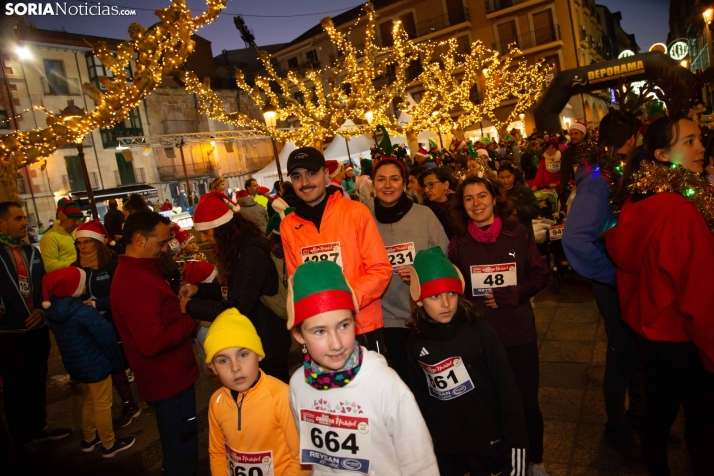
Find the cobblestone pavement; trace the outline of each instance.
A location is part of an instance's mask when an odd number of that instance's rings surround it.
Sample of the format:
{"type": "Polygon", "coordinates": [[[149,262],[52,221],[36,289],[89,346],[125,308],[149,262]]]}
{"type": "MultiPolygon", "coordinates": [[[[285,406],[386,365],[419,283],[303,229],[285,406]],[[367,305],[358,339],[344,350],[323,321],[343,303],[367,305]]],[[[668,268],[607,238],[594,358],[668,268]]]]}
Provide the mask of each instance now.
{"type": "MultiPolygon", "coordinates": [[[[570,279],[558,295],[546,290],[536,297],[536,314],[540,352],[540,402],[545,421],[545,465],[551,476],[632,475],[646,475],[642,465],[624,460],[603,434],[606,419],[602,391],[606,344],[604,328],[587,283],[575,277],[570,279]]],[[[142,403],[143,413],[129,426],[116,432],[119,437],[133,435],[138,439],[134,447],[108,460],[102,459],[99,451],[90,454],[80,453],[81,389],[70,386],[56,346],[54,344],[50,357],[48,387],[48,416],[51,421],[74,430],[71,436],[63,440],[44,443],[41,450],[27,466],[17,472],[23,475],[134,475],[161,476],[161,448],[153,409],[142,403]]],[[[207,451],[207,402],[215,387],[206,367],[201,364],[201,376],[196,386],[199,436],[199,458],[198,475],[210,475],[207,451]]],[[[678,476],[691,475],[684,445],[669,450],[671,473],[678,476]]],[[[671,432],[683,438],[684,433],[681,415],[671,432]]],[[[115,404],[114,415],[119,416],[120,408],[115,404]]],[[[294,364],[298,362],[300,354],[295,354],[294,364]]]]}

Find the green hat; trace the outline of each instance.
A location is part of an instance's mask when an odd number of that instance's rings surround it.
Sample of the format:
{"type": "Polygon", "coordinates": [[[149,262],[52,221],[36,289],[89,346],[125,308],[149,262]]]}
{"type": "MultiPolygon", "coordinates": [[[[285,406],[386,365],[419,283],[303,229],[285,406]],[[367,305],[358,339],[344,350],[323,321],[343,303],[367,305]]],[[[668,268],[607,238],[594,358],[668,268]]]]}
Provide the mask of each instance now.
{"type": "Polygon", "coordinates": [[[287,325],[288,329],[294,328],[310,317],[326,312],[343,309],[349,310],[356,314],[359,310],[358,305],[351,288],[347,282],[340,266],[331,261],[310,261],[300,265],[290,279],[288,285],[287,311],[288,315],[287,325]]]}
{"type": "Polygon", "coordinates": [[[375,128],[383,133],[383,137],[379,144],[379,147],[383,153],[387,156],[392,156],[393,149],[390,138],[386,129],[383,125],[379,125],[375,128]]]}
{"type": "Polygon", "coordinates": [[[429,150],[431,150],[438,147],[436,143],[433,140],[429,139],[429,150]]]}
{"type": "Polygon", "coordinates": [[[373,164],[371,159],[367,159],[364,158],[360,159],[360,166],[361,170],[360,175],[371,175],[373,168],[373,164]]]}
{"type": "Polygon", "coordinates": [[[453,292],[463,295],[465,283],[460,271],[448,259],[440,247],[436,246],[426,250],[422,250],[417,253],[413,265],[410,269],[410,292],[412,299],[416,302],[435,295],[447,292],[453,292]]]}
{"type": "Polygon", "coordinates": [[[266,232],[266,236],[268,236],[272,233],[276,233],[276,234],[280,235],[280,225],[283,217],[291,213],[295,210],[295,207],[289,207],[285,209],[283,214],[277,213],[273,214],[268,221],[266,232]]]}
{"type": "Polygon", "coordinates": [[[56,218],[60,220],[71,218],[83,218],[84,215],[79,206],[76,202],[65,197],[59,199],[57,206],[56,218]]]}
{"type": "Polygon", "coordinates": [[[477,155],[476,151],[472,142],[469,142],[468,145],[468,156],[471,158],[476,158],[477,156],[477,155]]]}

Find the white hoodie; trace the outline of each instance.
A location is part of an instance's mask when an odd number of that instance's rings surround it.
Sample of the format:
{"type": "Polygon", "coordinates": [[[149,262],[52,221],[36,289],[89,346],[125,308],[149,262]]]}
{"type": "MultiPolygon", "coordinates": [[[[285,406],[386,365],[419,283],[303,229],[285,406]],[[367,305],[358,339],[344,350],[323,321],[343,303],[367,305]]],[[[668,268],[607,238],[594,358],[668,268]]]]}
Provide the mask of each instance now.
{"type": "Polygon", "coordinates": [[[301,463],[313,465],[313,475],[354,474],[367,474],[371,476],[438,476],[439,472],[430,435],[413,395],[394,370],[388,367],[385,357],[363,348],[363,365],[352,382],[344,387],[318,391],[306,383],[302,366],[290,379],[290,402],[300,435],[301,463]]]}

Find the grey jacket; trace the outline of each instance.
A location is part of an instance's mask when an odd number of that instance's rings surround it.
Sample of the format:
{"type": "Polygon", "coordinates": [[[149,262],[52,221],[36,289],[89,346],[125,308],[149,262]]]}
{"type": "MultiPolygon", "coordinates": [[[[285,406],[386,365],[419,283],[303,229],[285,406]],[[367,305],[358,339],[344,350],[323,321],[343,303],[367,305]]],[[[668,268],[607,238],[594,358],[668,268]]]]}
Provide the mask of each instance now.
{"type": "Polygon", "coordinates": [[[268,222],[268,216],[266,208],[256,202],[252,197],[248,196],[248,197],[239,198],[237,202],[240,207],[240,213],[246,218],[256,224],[263,233],[265,233],[268,222]]]}

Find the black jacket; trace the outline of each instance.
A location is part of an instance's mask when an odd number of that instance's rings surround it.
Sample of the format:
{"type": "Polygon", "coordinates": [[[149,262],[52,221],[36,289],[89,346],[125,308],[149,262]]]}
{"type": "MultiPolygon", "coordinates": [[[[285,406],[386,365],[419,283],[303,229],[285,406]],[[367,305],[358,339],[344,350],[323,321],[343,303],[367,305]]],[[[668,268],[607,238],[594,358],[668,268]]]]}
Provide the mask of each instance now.
{"type": "Polygon", "coordinates": [[[442,225],[447,236],[450,240],[453,238],[454,234],[450,219],[450,208],[454,205],[456,194],[449,194],[447,197],[448,208],[444,209],[427,199],[424,201],[424,205],[431,209],[434,213],[439,221],[442,225]]]}
{"type": "Polygon", "coordinates": [[[255,324],[261,318],[269,315],[275,317],[271,310],[261,303],[259,297],[263,295],[274,296],[278,291],[278,276],[275,265],[270,256],[268,246],[256,237],[248,236],[242,237],[239,233],[239,252],[230,281],[226,286],[227,298],[223,300],[222,293],[222,287],[219,283],[198,284],[198,291],[187,304],[186,309],[193,319],[211,322],[224,310],[235,307],[255,324]]]}
{"type": "Polygon", "coordinates": [[[42,305],[42,281],[45,271],[39,249],[24,243],[20,248],[20,252],[25,258],[25,262],[29,274],[33,309],[28,309],[24,299],[20,293],[18,286],[18,275],[12,252],[8,252],[5,245],[0,244],[0,302],[4,308],[4,313],[0,318],[0,332],[26,330],[25,321],[32,310],[36,309],[44,312],[42,305]]]}
{"type": "Polygon", "coordinates": [[[535,241],[532,220],[536,218],[540,215],[541,211],[540,207],[533,191],[525,184],[518,182],[514,182],[512,189],[507,192],[509,197],[513,200],[519,222],[524,225],[531,239],[535,241]]]}
{"type": "Polygon", "coordinates": [[[512,448],[527,449],[528,441],[522,400],[505,351],[496,334],[489,324],[481,320],[473,324],[467,321],[460,310],[450,324],[435,324],[427,328],[436,330],[436,335],[410,333],[408,341],[408,382],[431,434],[436,455],[464,455],[490,451],[498,442],[512,448]],[[447,389],[441,392],[437,389],[442,388],[447,389]]]}
{"type": "Polygon", "coordinates": [[[122,226],[125,220],[123,212],[117,209],[111,209],[104,215],[104,225],[108,232],[110,237],[110,241],[115,240],[115,235],[122,235],[122,226]]]}
{"type": "Polygon", "coordinates": [[[561,185],[561,200],[564,202],[567,198],[569,181],[575,179],[573,167],[576,163],[576,150],[577,146],[573,145],[568,145],[570,146],[561,153],[560,183],[561,185]]]}

